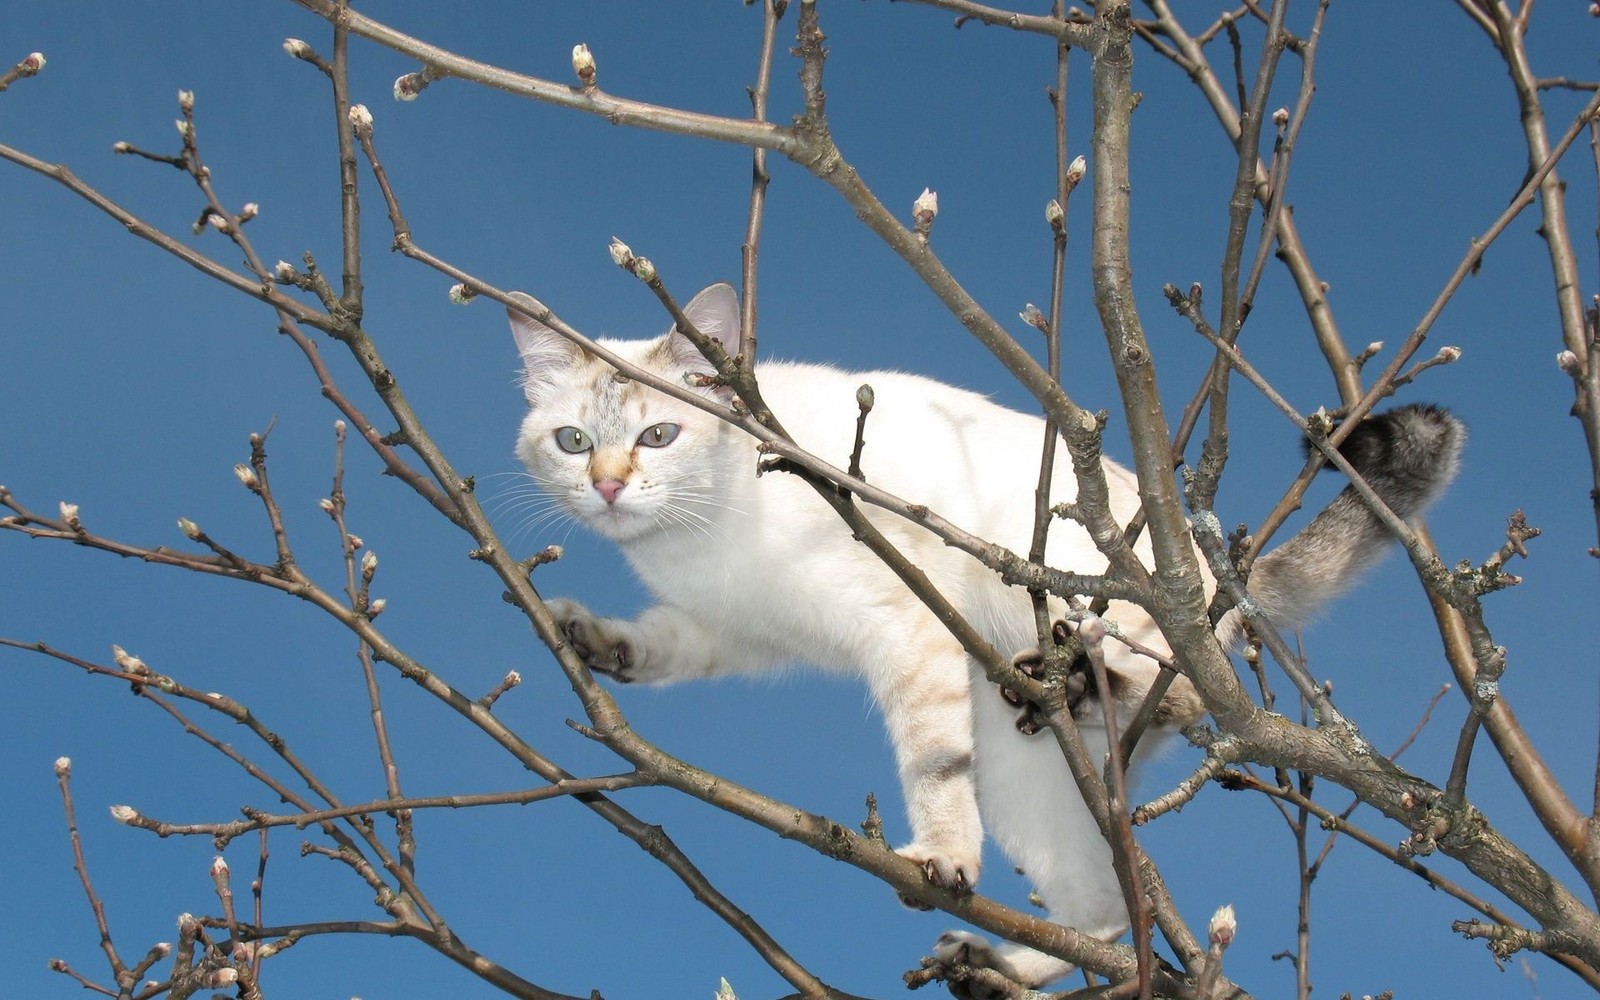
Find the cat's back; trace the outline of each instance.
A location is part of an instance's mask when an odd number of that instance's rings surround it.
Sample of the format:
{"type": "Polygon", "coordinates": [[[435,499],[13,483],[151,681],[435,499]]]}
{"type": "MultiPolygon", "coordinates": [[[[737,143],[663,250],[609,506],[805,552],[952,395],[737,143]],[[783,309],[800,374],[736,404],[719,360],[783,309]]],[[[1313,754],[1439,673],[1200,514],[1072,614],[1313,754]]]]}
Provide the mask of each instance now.
{"type": "Polygon", "coordinates": [[[861,466],[867,480],[912,502],[930,505],[945,515],[981,527],[1020,502],[1029,505],[1045,428],[1042,419],[1005,408],[980,394],[919,375],[896,371],[849,372],[823,365],[771,361],[758,368],[758,379],[767,403],[800,445],[841,469],[848,464],[860,411],[856,396],[861,385],[872,387],[872,408],[866,420],[861,466]]]}

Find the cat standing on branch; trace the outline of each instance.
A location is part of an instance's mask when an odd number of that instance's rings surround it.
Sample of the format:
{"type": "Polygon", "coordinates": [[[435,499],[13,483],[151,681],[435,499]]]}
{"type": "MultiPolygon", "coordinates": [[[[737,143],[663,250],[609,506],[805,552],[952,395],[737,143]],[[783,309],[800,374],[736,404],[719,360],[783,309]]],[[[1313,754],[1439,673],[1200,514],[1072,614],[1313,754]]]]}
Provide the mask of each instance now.
{"type": "MultiPolygon", "coordinates": [[[[655,683],[765,671],[804,662],[862,676],[881,710],[894,748],[913,839],[898,852],[921,866],[933,884],[968,891],[977,883],[985,829],[1034,882],[1054,921],[1109,940],[1126,931],[1129,917],[1107,844],[1054,742],[1031,737],[961,644],[879,559],[865,549],[808,484],[795,476],[759,475],[757,440],[711,413],[629,379],[549,327],[510,309],[530,409],[517,436],[517,453],[536,483],[577,521],[616,542],[659,602],[633,621],[598,617],[569,599],[548,602],[574,648],[590,667],[624,682],[655,683]]],[[[872,386],[872,444],[859,457],[869,481],[1004,547],[1025,550],[1032,530],[1032,495],[1045,423],[952,386],[901,372],[848,373],[820,365],[766,362],[757,371],[764,399],[782,416],[800,448],[825,457],[850,455],[863,383],[872,386]]],[[[1255,601],[1282,626],[1293,626],[1340,591],[1380,554],[1389,533],[1349,489],[1300,533],[1260,560],[1250,581],[1255,601]]],[[[1465,434],[1459,421],[1439,408],[1410,405],[1373,417],[1346,439],[1343,454],[1400,517],[1417,515],[1451,481],[1465,434]]],[[[867,516],[998,649],[1030,651],[1038,641],[1028,593],[911,521],[874,508],[867,516]]],[[[689,339],[675,330],[649,341],[601,341],[599,346],[669,382],[694,386],[711,401],[732,406],[732,395],[689,339]]],[[[957,931],[940,939],[939,955],[989,967],[1024,985],[1039,986],[1071,971],[1067,962],[1015,944],[997,948],[957,931]]],[[[683,311],[687,321],[730,353],[738,351],[739,301],[730,285],[705,288],[683,311]]],[[[1110,694],[1129,714],[1138,708],[1161,670],[1156,660],[1115,643],[1106,646],[1110,694]]],[[[1051,534],[1046,563],[1079,573],[1102,572],[1107,562],[1081,527],[1070,523],[1051,534]]],[[[1187,680],[1179,676],[1161,700],[1154,722],[1168,732],[1201,718],[1203,705],[1187,680]]],[[[1165,653],[1167,643],[1145,609],[1113,600],[1105,617],[1137,644],[1165,653]]],[[[1096,762],[1109,751],[1092,682],[1070,707],[1096,762]]],[[[1133,473],[1107,461],[1112,514],[1126,524],[1140,506],[1133,473]]],[[[1063,454],[1057,466],[1055,504],[1074,500],[1071,461],[1063,454]]],[[[1237,615],[1219,627],[1225,641],[1237,637],[1237,615]]]]}

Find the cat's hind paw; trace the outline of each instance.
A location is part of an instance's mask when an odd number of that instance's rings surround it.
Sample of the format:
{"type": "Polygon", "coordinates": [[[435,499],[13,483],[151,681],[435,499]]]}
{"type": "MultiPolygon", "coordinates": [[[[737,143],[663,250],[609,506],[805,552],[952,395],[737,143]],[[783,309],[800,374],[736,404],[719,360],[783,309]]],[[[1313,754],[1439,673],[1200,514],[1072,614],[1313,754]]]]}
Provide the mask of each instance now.
{"type": "Polygon", "coordinates": [[[932,958],[939,968],[951,994],[957,1000],[1003,1000],[1014,995],[1023,984],[1009,962],[984,938],[966,931],[950,931],[940,936],[933,948],[932,958]]]}
{"type": "Polygon", "coordinates": [[[644,647],[631,623],[622,620],[595,616],[580,603],[566,598],[551,598],[546,604],[562,630],[571,649],[594,671],[605,674],[625,684],[644,679],[645,667],[644,647]]]}
{"type": "MultiPolygon", "coordinates": [[[[1011,688],[1000,686],[1000,695],[1010,705],[1019,710],[1015,722],[1016,729],[1023,734],[1031,736],[1045,728],[1044,714],[1039,705],[1027,699],[1022,693],[1011,688]]],[[[1094,684],[1087,658],[1080,655],[1069,667],[1065,681],[1068,707],[1076,716],[1076,709],[1094,684]]],[[[1013,657],[1012,666],[1030,678],[1041,680],[1044,675],[1044,658],[1040,649],[1034,648],[1018,653],[1013,657]]]]}
{"type": "MultiPolygon", "coordinates": [[[[896,853],[919,866],[930,885],[960,893],[969,893],[976,887],[980,870],[979,856],[961,857],[916,843],[896,849],[896,853]]],[[[902,903],[910,908],[922,910],[932,909],[930,905],[903,894],[899,897],[902,903]]]]}

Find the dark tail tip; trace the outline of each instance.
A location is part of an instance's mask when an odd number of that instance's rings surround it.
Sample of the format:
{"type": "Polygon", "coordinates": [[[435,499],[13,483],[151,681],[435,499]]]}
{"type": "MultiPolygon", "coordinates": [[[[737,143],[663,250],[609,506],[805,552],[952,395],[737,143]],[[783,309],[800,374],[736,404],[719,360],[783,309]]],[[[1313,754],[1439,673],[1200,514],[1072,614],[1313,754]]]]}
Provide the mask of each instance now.
{"type": "Polygon", "coordinates": [[[1464,423],[1446,409],[1434,404],[1416,403],[1369,415],[1340,445],[1340,453],[1398,515],[1408,518],[1431,502],[1455,476],[1467,432],[1464,423]]]}

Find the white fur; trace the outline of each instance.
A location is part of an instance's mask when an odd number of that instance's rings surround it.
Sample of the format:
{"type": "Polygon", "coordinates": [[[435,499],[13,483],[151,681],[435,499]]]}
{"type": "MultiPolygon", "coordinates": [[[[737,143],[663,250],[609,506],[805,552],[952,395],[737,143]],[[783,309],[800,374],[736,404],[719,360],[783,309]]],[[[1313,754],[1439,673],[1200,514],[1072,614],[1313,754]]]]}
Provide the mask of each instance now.
{"type": "MultiPolygon", "coordinates": [[[[517,454],[578,521],[616,542],[660,603],[632,622],[595,617],[572,601],[551,604],[594,666],[629,680],[661,683],[807,663],[861,675],[883,712],[897,761],[914,841],[900,850],[944,885],[976,882],[984,829],[1034,883],[1054,920],[1108,940],[1124,932],[1128,919],[1109,854],[1053,739],[1018,733],[1015,714],[946,630],[851,533],[806,482],[779,472],[756,477],[756,441],[716,418],[665,395],[605,378],[608,367],[582,356],[550,331],[512,315],[527,364],[531,410],[520,431],[517,454]],[[594,487],[600,465],[630,462],[626,486],[609,505],[594,487]],[[576,426],[596,442],[594,452],[568,455],[555,445],[554,430],[576,426]],[[672,445],[655,449],[634,443],[645,429],[664,421],[682,427],[672,445]]],[[[812,364],[764,362],[758,372],[763,395],[800,445],[842,468],[852,447],[858,386],[870,383],[877,402],[868,419],[862,469],[871,483],[937,512],[968,531],[1020,552],[1028,549],[1043,423],[964,390],[903,372],[848,373],[812,364]]],[[[922,528],[871,508],[872,519],[998,649],[1007,654],[1038,645],[1027,596],[922,528]]],[[[1082,574],[1103,571],[1106,561],[1076,524],[1057,521],[1051,532],[1047,563],[1082,574]]],[[[737,299],[727,285],[703,291],[686,311],[696,324],[737,350],[737,299]]],[[[1005,944],[989,953],[993,965],[1029,986],[1065,975],[1070,965],[1027,948],[1005,944]]],[[[655,341],[603,342],[603,346],[675,380],[682,378],[655,341]]],[[[1142,692],[1157,673],[1154,663],[1108,641],[1109,665],[1142,692]]],[[[1108,615],[1146,646],[1165,649],[1161,635],[1143,611],[1115,603],[1108,615]]],[[[1138,506],[1133,475],[1107,460],[1115,516],[1124,523],[1138,506]]],[[[1075,486],[1070,461],[1060,448],[1053,502],[1072,500],[1075,486]]],[[[1083,728],[1096,760],[1106,753],[1104,732],[1086,717],[1083,728]]]]}

